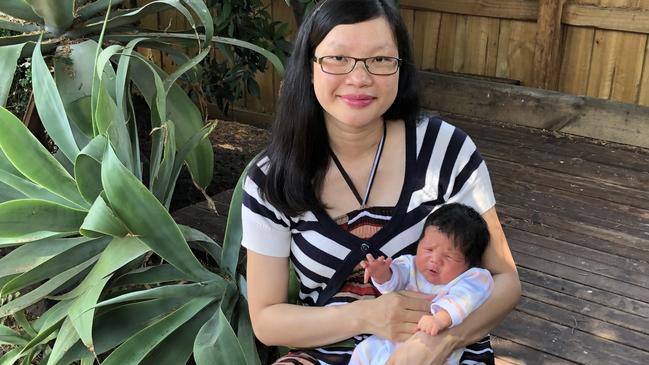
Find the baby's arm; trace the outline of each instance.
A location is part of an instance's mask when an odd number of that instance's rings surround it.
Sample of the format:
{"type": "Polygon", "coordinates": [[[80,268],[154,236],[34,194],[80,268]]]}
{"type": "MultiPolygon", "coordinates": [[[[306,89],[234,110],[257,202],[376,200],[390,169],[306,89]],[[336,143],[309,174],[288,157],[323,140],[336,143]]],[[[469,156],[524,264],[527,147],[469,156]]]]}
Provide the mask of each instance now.
{"type": "Polygon", "coordinates": [[[467,316],[481,305],[490,295],[494,285],[493,280],[490,274],[487,270],[479,268],[471,268],[467,272],[463,273],[457,282],[440,295],[434,299],[431,305],[431,312],[435,317],[443,312],[448,315],[451,321],[450,327],[456,326],[464,320],[467,316]]]}
{"type": "Polygon", "coordinates": [[[452,320],[449,314],[446,310],[440,308],[435,314],[429,315],[423,315],[418,322],[417,329],[426,333],[432,336],[436,335],[443,330],[451,326],[452,320]]]}
{"type": "Polygon", "coordinates": [[[382,284],[390,280],[392,276],[392,272],[390,269],[390,265],[392,262],[392,258],[385,258],[381,256],[376,259],[375,260],[371,253],[366,255],[366,260],[364,260],[360,263],[361,267],[365,269],[364,276],[364,283],[368,283],[370,277],[377,283],[382,284]]]}

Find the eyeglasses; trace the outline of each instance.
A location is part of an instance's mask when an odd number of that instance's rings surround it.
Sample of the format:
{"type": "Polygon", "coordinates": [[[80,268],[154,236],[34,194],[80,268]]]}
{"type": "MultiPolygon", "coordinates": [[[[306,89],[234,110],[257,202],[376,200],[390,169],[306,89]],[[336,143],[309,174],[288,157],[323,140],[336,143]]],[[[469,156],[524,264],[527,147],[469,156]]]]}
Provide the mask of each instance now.
{"type": "Polygon", "coordinates": [[[319,58],[315,57],[314,56],[313,61],[320,64],[322,71],[329,74],[340,75],[351,73],[359,61],[363,62],[367,71],[371,74],[376,75],[391,75],[396,73],[399,69],[402,60],[395,57],[379,56],[364,58],[358,58],[347,56],[324,56],[319,58]]]}

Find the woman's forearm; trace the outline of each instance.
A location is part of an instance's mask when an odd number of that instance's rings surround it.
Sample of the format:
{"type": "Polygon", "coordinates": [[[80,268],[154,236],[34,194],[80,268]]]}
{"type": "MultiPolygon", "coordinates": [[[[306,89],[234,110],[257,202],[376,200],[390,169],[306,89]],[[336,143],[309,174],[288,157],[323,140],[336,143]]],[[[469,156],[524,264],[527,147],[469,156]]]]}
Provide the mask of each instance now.
{"type": "Polygon", "coordinates": [[[256,314],[254,330],[257,338],[266,345],[277,345],[300,348],[321,346],[341,341],[363,332],[363,303],[359,301],[347,304],[325,307],[311,307],[288,304],[277,304],[267,307],[256,314]]]}

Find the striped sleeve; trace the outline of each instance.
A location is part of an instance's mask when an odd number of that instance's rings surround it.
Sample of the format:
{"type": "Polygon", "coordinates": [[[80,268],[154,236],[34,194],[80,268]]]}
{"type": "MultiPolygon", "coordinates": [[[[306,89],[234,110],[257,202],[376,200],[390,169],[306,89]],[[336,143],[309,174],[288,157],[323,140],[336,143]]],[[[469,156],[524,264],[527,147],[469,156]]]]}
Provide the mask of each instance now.
{"type": "Polygon", "coordinates": [[[244,182],[241,214],[242,222],[242,246],[257,253],[269,256],[280,257],[288,257],[290,254],[291,236],[290,227],[290,221],[280,212],[260,195],[258,187],[265,175],[259,165],[265,163],[262,159],[257,166],[251,167],[250,171],[244,182]]]}
{"type": "Polygon", "coordinates": [[[467,205],[471,207],[481,214],[493,207],[496,203],[490,178],[486,164],[472,139],[462,131],[456,128],[456,132],[463,136],[463,141],[459,151],[450,183],[445,193],[445,202],[450,203],[457,202],[467,205]]]}
{"type": "Polygon", "coordinates": [[[408,212],[417,210],[422,204],[430,204],[436,206],[454,202],[462,203],[471,207],[482,214],[495,205],[495,199],[486,165],[475,144],[464,131],[438,118],[431,118],[421,122],[417,127],[417,169],[413,178],[414,190],[409,203],[408,212]]]}

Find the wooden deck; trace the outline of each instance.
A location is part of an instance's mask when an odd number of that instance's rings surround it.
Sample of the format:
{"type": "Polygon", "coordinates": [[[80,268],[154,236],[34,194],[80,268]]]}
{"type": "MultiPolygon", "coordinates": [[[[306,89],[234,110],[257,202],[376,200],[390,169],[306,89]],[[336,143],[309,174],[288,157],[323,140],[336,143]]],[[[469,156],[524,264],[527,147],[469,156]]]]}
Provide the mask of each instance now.
{"type": "Polygon", "coordinates": [[[493,333],[497,358],[501,364],[649,364],[649,151],[594,144],[589,140],[543,133],[525,128],[504,127],[493,123],[470,121],[449,115],[448,120],[459,126],[473,137],[488,165],[497,199],[497,208],[517,264],[523,288],[523,298],[517,307],[493,333]]]}
{"type": "MultiPolygon", "coordinates": [[[[493,332],[497,364],[577,364],[600,365],[649,363],[649,151],[595,143],[589,140],[545,133],[527,128],[506,126],[482,121],[473,121],[454,116],[445,116],[447,120],[461,127],[473,137],[488,165],[497,199],[497,208],[516,261],[523,287],[523,297],[516,309],[493,332]]],[[[175,212],[176,216],[216,237],[220,236],[225,217],[209,218],[208,222],[196,217],[207,217],[204,203],[175,212]]],[[[221,204],[220,212],[226,212],[227,195],[217,199],[221,204]]]]}

